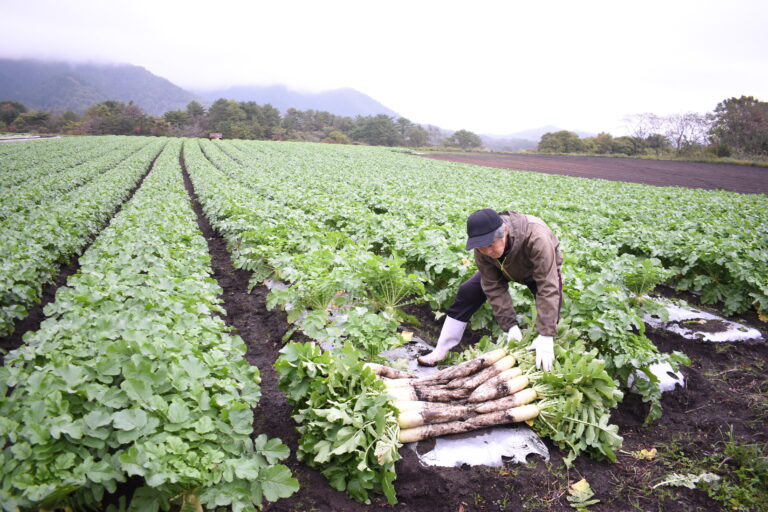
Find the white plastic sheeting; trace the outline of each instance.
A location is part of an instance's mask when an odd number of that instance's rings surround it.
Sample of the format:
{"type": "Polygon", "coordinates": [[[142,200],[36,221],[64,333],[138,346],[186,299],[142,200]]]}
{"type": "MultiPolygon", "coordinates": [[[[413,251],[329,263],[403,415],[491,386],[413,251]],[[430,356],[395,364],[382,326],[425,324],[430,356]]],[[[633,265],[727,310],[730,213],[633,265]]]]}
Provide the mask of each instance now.
{"type": "Polygon", "coordinates": [[[525,425],[514,425],[516,426],[487,428],[467,433],[440,437],[436,439],[434,448],[427,453],[419,454],[418,449],[418,443],[409,443],[407,446],[416,452],[422,464],[430,466],[459,467],[465,464],[472,466],[481,465],[496,467],[503,466],[505,457],[514,463],[526,463],[527,457],[531,454],[539,455],[549,461],[549,453],[547,448],[536,433],[525,425]]]}
{"type": "MultiPolygon", "coordinates": [[[[659,385],[662,392],[673,391],[678,386],[685,388],[685,378],[681,372],[673,370],[670,364],[665,362],[666,363],[657,363],[650,366],[651,373],[653,373],[659,380],[659,385]]],[[[635,378],[634,374],[629,376],[627,387],[632,388],[635,378]]],[[[638,377],[648,381],[648,376],[642,372],[639,371],[635,372],[638,377]]]]}
{"type": "Polygon", "coordinates": [[[419,355],[423,353],[427,353],[433,349],[433,347],[414,335],[411,342],[398,347],[385,351],[379,354],[381,356],[393,363],[392,366],[409,372],[417,376],[425,376],[437,372],[439,368],[420,366],[416,360],[419,355]]]}
{"type": "Polygon", "coordinates": [[[760,331],[689,306],[674,303],[670,301],[663,301],[669,316],[667,322],[649,315],[645,316],[644,321],[653,328],[666,330],[691,340],[698,340],[710,342],[731,342],[755,339],[763,337],[760,331]],[[711,332],[711,326],[715,321],[723,327],[715,332],[711,332]]]}

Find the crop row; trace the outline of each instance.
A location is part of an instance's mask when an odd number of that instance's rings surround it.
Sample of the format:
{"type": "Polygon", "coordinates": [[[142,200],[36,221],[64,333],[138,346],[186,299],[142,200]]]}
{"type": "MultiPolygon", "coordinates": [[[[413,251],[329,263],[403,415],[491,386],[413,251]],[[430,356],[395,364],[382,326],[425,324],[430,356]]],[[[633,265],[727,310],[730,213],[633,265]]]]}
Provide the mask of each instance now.
{"type": "Polygon", "coordinates": [[[115,139],[111,144],[107,144],[105,153],[94,156],[88,160],[50,174],[39,174],[15,186],[4,187],[0,193],[0,226],[13,216],[55,201],[60,196],[72,190],[89,182],[139,151],[149,143],[145,140],[138,140],[127,143],[115,139]]]}
{"type": "Polygon", "coordinates": [[[38,179],[87,162],[93,158],[97,158],[124,144],[128,145],[132,144],[127,137],[108,136],[107,137],[50,139],[28,144],[4,144],[0,146],[3,165],[0,169],[0,185],[5,188],[17,185],[31,178],[38,179]]]}
{"type": "Polygon", "coordinates": [[[166,141],[159,140],[153,142],[87,183],[58,197],[47,204],[11,216],[0,228],[0,237],[4,241],[0,250],[0,335],[6,335],[13,331],[14,320],[26,317],[30,306],[40,301],[43,285],[51,280],[56,274],[60,264],[67,263],[83,249],[107,223],[117,209],[128,197],[131,191],[147,171],[151,161],[160,151],[166,141]]]}
{"type": "Polygon", "coordinates": [[[175,140],[166,146],[139,190],[80,259],[81,268],[46,309],[47,318],[38,331],[27,336],[22,347],[8,354],[0,375],[0,463],[3,473],[0,501],[7,511],[33,506],[47,508],[95,506],[131,477],[140,476],[143,483],[134,493],[128,510],[155,510],[184,505],[229,506],[236,510],[254,510],[265,501],[289,495],[298,487],[287,467],[276,463],[289,453],[278,439],[252,438],[253,409],[260,396],[259,370],[245,362],[243,341],[229,331],[218,314],[222,312],[219,285],[211,278],[210,257],[185,190],[178,161],[181,142],[175,140]]]}

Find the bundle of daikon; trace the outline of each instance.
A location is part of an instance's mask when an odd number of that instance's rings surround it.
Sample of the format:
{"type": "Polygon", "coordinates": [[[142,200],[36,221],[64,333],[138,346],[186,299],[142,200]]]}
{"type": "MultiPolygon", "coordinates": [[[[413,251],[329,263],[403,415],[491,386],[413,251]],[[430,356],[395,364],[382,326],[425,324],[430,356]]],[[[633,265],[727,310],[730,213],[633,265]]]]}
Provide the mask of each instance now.
{"type": "Polygon", "coordinates": [[[414,378],[387,367],[373,368],[383,381],[388,393],[393,398],[395,408],[399,411],[398,420],[400,428],[399,441],[405,443],[448,434],[465,432],[488,426],[532,420],[538,415],[539,407],[530,403],[537,398],[537,391],[529,386],[529,379],[519,367],[515,367],[516,358],[502,348],[491,351],[471,360],[442,370],[426,377],[414,378]]]}
{"type": "Polygon", "coordinates": [[[597,459],[606,458],[615,462],[615,452],[621,447],[623,440],[616,425],[610,424],[610,412],[624,398],[618,384],[606,371],[606,364],[595,349],[588,350],[579,330],[569,328],[566,322],[561,321],[554,342],[555,359],[551,371],[545,372],[536,370],[534,352],[526,350],[536,334],[535,328],[526,331],[521,342],[508,341],[504,335],[495,343],[486,337],[459,355],[452,355],[448,364],[457,364],[463,361],[474,359],[487,352],[502,348],[517,359],[517,366],[528,379],[539,400],[535,404],[539,413],[532,422],[533,429],[543,438],[547,438],[564,451],[564,462],[570,466],[577,456],[584,452],[597,459]]]}

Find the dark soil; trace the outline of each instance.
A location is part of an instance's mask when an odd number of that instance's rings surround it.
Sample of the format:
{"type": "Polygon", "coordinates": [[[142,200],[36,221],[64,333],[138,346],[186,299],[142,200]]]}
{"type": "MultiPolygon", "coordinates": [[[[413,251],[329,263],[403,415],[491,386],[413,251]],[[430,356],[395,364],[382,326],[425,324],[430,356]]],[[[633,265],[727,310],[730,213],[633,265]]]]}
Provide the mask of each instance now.
{"type": "Polygon", "coordinates": [[[724,190],[743,193],[757,193],[768,194],[768,167],[748,166],[742,165],[610,157],[543,155],[536,155],[501,153],[426,153],[425,157],[485,166],[588,178],[596,178],[661,186],[676,186],[714,190],[724,190]]]}
{"type": "MultiPolygon", "coordinates": [[[[223,237],[214,231],[203,216],[185,171],[185,180],[213,259],[214,277],[222,287],[227,322],[245,341],[248,347],[247,360],[260,368],[262,379],[262,397],[256,411],[254,436],[262,433],[282,439],[292,451],[287,463],[300,483],[300,490],[293,497],[265,505],[266,511],[323,511],[354,512],[370,510],[425,511],[572,510],[565,498],[568,486],[585,476],[601,502],[590,509],[596,511],[661,510],[714,510],[719,506],[702,491],[668,487],[655,491],[650,487],[671,472],[665,465],[671,455],[681,451],[691,457],[710,452],[714,444],[723,441],[731,429],[739,441],[747,443],[768,441],[764,420],[768,411],[760,398],[749,393],[734,393],[732,389],[751,390],[758,395],[766,386],[765,368],[768,350],[764,339],[757,343],[721,344],[691,342],[667,334],[651,332],[650,336],[662,351],[683,350],[692,358],[692,365],[683,371],[689,387],[666,393],[663,398],[664,416],[655,426],[643,427],[647,409],[637,396],[629,395],[614,414],[613,421],[620,426],[625,452],[656,448],[660,453],[655,460],[640,460],[626,453],[619,453],[617,464],[580,457],[569,471],[562,462],[562,453],[545,439],[551,454],[550,462],[533,456],[527,465],[507,465],[501,468],[476,467],[446,468],[423,467],[413,451],[405,447],[401,449],[402,459],[396,464],[398,504],[390,507],[380,496],[370,505],[359,504],[343,493],[333,489],[319,472],[296,460],[297,435],[289,406],[277,385],[277,376],[273,366],[281,346],[281,337],[289,327],[284,312],[267,310],[265,304],[268,291],[263,285],[247,293],[248,272],[234,269],[223,237]]],[[[421,321],[421,327],[405,326],[425,339],[436,339],[441,326],[427,305],[416,305],[407,310],[421,321]]],[[[465,335],[462,345],[477,341],[485,332],[469,332],[465,335]]]]}
{"type": "Polygon", "coordinates": [[[694,330],[698,332],[707,333],[713,333],[720,332],[727,329],[727,325],[725,322],[718,320],[706,320],[703,319],[699,320],[691,320],[676,322],[680,327],[694,330]]]}

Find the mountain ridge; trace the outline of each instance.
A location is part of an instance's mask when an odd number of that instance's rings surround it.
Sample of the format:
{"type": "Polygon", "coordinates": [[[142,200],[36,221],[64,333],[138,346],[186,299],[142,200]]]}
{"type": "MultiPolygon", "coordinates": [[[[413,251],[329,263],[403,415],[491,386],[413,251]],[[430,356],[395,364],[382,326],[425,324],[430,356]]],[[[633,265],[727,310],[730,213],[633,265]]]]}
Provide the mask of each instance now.
{"type": "Polygon", "coordinates": [[[0,58],[0,99],[18,101],[29,108],[60,112],[71,110],[81,114],[92,105],[109,100],[135,103],[149,114],[160,115],[169,110],[183,109],[189,102],[200,98],[165,79],[153,74],[144,68],[130,64],[103,64],[88,62],[47,61],[31,59],[16,59],[0,58]]]}
{"type": "Polygon", "coordinates": [[[223,89],[203,90],[196,90],[197,94],[209,101],[224,98],[239,101],[254,101],[260,104],[269,104],[283,112],[291,108],[299,110],[313,110],[326,111],[340,116],[355,117],[359,115],[365,116],[383,114],[393,117],[400,117],[398,113],[390,109],[371,97],[352,88],[341,88],[312,93],[304,93],[294,90],[283,84],[271,85],[238,85],[223,89]]]}

